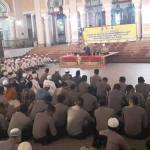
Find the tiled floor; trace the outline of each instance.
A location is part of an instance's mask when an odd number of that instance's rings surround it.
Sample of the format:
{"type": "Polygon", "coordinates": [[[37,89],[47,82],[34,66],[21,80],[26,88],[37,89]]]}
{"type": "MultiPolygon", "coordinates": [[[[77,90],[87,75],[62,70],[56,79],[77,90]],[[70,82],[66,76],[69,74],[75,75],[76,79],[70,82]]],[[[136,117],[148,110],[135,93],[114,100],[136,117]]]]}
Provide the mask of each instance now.
{"type": "MultiPolygon", "coordinates": [[[[137,79],[139,76],[143,76],[144,77],[146,82],[150,84],[150,64],[107,64],[107,66],[102,68],[98,68],[100,69],[100,75],[103,77],[108,77],[109,81],[109,83],[112,87],[115,83],[117,83],[120,76],[125,76],[127,80],[127,84],[131,84],[136,85],[137,83],[137,79]]],[[[66,137],[64,138],[59,140],[47,146],[42,147],[40,144],[33,144],[33,150],[77,150],[82,146],[87,145],[85,146],[90,146],[92,141],[92,137],[90,137],[82,141],[74,140],[73,140],[66,137]]],[[[131,147],[137,150],[146,150],[145,144],[146,140],[140,141],[128,139],[126,137],[126,140],[131,147]]],[[[81,75],[88,75],[89,78],[92,74],[93,76],[93,70],[95,69],[83,68],[85,69],[73,68],[74,69],[69,68],[72,75],[74,76],[77,69],[81,70],[81,75]]],[[[51,67],[50,68],[50,74],[53,74],[56,68],[58,68],[58,66],[53,66],[51,67]]],[[[65,68],[60,68],[60,74],[63,75],[64,73],[65,68]]],[[[42,74],[43,70],[38,70],[39,76],[42,74]]]]}

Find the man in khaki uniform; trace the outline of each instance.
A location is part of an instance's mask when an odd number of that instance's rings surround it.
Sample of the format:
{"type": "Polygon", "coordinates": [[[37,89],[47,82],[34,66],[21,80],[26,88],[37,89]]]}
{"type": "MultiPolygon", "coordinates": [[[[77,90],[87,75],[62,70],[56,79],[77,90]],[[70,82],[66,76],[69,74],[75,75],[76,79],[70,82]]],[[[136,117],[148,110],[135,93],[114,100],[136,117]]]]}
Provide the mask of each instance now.
{"type": "Polygon", "coordinates": [[[126,89],[127,85],[126,83],[125,85],[126,79],[125,77],[120,77],[119,81],[118,85],[119,84],[121,88],[120,87],[120,91],[124,92],[125,93],[126,93],[126,89]]]}
{"type": "Polygon", "coordinates": [[[109,91],[110,93],[111,89],[111,88],[109,84],[107,84],[108,80],[108,79],[104,77],[102,82],[98,82],[96,87],[97,89],[97,94],[96,94],[99,99],[104,98],[105,100],[108,94],[109,91]]]}
{"type": "Polygon", "coordinates": [[[7,120],[6,120],[4,115],[6,114],[6,106],[2,103],[0,103],[0,140],[7,137],[7,134],[8,124],[7,120]]]}
{"type": "Polygon", "coordinates": [[[31,113],[30,112],[30,117],[33,121],[37,113],[42,112],[46,110],[49,104],[51,104],[52,98],[51,96],[48,96],[44,99],[46,100],[37,100],[32,102],[28,108],[28,109],[31,113]]]}
{"type": "Polygon", "coordinates": [[[127,103],[129,103],[129,101],[132,96],[136,96],[138,99],[138,106],[145,108],[145,104],[146,102],[144,96],[140,93],[136,92],[133,86],[132,85],[128,85],[127,87],[127,91],[126,98],[127,103]]]}
{"type": "Polygon", "coordinates": [[[80,148],[79,150],[104,150],[107,144],[107,137],[102,135],[96,135],[95,137],[94,135],[93,144],[92,142],[92,147],[89,147],[85,146],[80,148]]]}
{"type": "Polygon", "coordinates": [[[82,79],[80,75],[80,70],[77,70],[76,72],[76,76],[74,76],[72,80],[76,83],[77,87],[79,84],[80,82],[81,84],[82,80],[82,79]]]}
{"type": "Polygon", "coordinates": [[[0,141],[0,149],[3,150],[17,150],[18,149],[18,145],[21,141],[21,131],[19,129],[15,128],[11,130],[9,134],[9,139],[6,141],[0,141]]]}
{"type": "Polygon", "coordinates": [[[70,106],[74,106],[76,101],[80,94],[77,92],[77,87],[74,83],[72,86],[71,84],[71,88],[70,86],[71,90],[68,94],[69,107],[70,106]]]}
{"type": "Polygon", "coordinates": [[[32,134],[31,129],[30,127],[32,126],[32,122],[30,118],[26,115],[28,115],[28,109],[27,105],[23,104],[20,106],[20,112],[17,112],[13,115],[11,120],[9,124],[8,131],[8,135],[9,133],[13,128],[17,128],[21,130],[22,132],[22,140],[25,141],[23,140],[28,140],[31,136],[32,134]]]}
{"type": "Polygon", "coordinates": [[[148,124],[150,124],[150,95],[146,100],[146,111],[148,119],[148,124]]]}
{"type": "Polygon", "coordinates": [[[58,133],[60,136],[64,136],[65,134],[66,128],[67,118],[67,114],[68,108],[67,106],[63,104],[65,100],[65,96],[63,95],[58,95],[58,104],[55,105],[55,111],[53,115],[53,120],[54,118],[55,123],[58,133]]]}
{"type": "Polygon", "coordinates": [[[146,100],[149,95],[150,89],[150,85],[143,82],[145,82],[145,81],[143,77],[139,77],[138,80],[138,84],[135,86],[136,92],[143,94],[143,95],[146,100]]]}
{"type": "Polygon", "coordinates": [[[113,91],[109,92],[108,99],[108,107],[112,109],[114,109],[118,116],[119,115],[120,117],[122,109],[124,102],[125,94],[121,91],[120,90],[120,85],[119,84],[115,84],[114,87],[113,91]]]}
{"type": "Polygon", "coordinates": [[[43,144],[41,145],[46,145],[57,139],[57,131],[55,125],[54,118],[53,120],[53,115],[55,111],[55,107],[53,105],[49,105],[46,111],[41,113],[38,113],[35,118],[33,127],[33,131],[32,131],[34,139],[34,142],[39,143],[43,144]],[[47,131],[48,129],[48,133],[47,131]]]}
{"type": "Polygon", "coordinates": [[[93,95],[94,91],[94,87],[93,86],[89,86],[88,88],[88,92],[82,95],[82,97],[84,101],[83,107],[82,108],[88,112],[89,112],[90,115],[93,119],[94,115],[94,110],[98,108],[97,98],[94,96],[93,95]]]}
{"type": "Polygon", "coordinates": [[[43,88],[43,83],[47,78],[49,72],[49,68],[46,68],[44,73],[43,74],[40,79],[40,84],[43,88]]]}
{"type": "Polygon", "coordinates": [[[99,69],[95,69],[94,72],[95,75],[91,76],[90,79],[90,83],[95,89],[97,84],[97,83],[102,81],[102,79],[99,75],[99,69]]]}
{"type": "Polygon", "coordinates": [[[78,89],[79,91],[81,96],[86,93],[87,93],[88,89],[89,85],[90,86],[87,82],[87,77],[88,76],[84,75],[82,77],[82,82],[78,85],[78,89]]]}
{"type": "Polygon", "coordinates": [[[70,107],[68,111],[67,124],[67,129],[68,135],[70,138],[82,140],[83,139],[89,135],[90,135],[91,129],[92,129],[90,123],[91,125],[92,119],[89,114],[88,112],[83,109],[82,109],[84,101],[83,98],[79,97],[76,102],[76,106],[70,107]],[[87,123],[85,126],[84,124],[86,120],[87,122],[87,123]]]}
{"type": "Polygon", "coordinates": [[[132,138],[139,139],[145,139],[149,136],[150,132],[150,129],[148,127],[148,123],[146,111],[142,108],[138,106],[137,107],[138,101],[137,97],[133,96],[132,96],[129,101],[129,106],[125,107],[122,112],[123,120],[125,125],[124,129],[127,136],[132,138]]]}
{"type": "Polygon", "coordinates": [[[110,118],[108,121],[108,128],[110,129],[106,130],[100,131],[100,135],[108,136],[107,137],[107,143],[106,150],[121,150],[119,149],[126,150],[131,150],[130,146],[126,143],[125,139],[117,133],[117,130],[119,126],[119,121],[115,118],[110,118]]]}
{"type": "Polygon", "coordinates": [[[65,73],[62,77],[62,81],[65,82],[68,78],[68,76],[70,72],[67,68],[65,71],[65,73]]]}
{"type": "Polygon", "coordinates": [[[77,84],[73,81],[72,80],[72,75],[69,74],[67,79],[69,79],[65,81],[68,85],[68,91],[72,90],[70,89],[72,88],[70,88],[72,84],[76,84],[75,85],[77,84]]]}
{"type": "Polygon", "coordinates": [[[56,105],[58,102],[57,97],[60,93],[60,95],[64,95],[65,97],[65,99],[64,104],[68,106],[69,106],[68,97],[68,84],[66,82],[62,82],[61,87],[56,90],[53,96],[53,99],[51,104],[54,105],[56,105]]]}
{"type": "Polygon", "coordinates": [[[96,128],[99,133],[100,131],[108,129],[108,120],[113,117],[116,117],[116,114],[114,110],[106,107],[106,101],[105,99],[99,102],[100,106],[99,108],[94,111],[94,115],[96,120],[96,128]]]}

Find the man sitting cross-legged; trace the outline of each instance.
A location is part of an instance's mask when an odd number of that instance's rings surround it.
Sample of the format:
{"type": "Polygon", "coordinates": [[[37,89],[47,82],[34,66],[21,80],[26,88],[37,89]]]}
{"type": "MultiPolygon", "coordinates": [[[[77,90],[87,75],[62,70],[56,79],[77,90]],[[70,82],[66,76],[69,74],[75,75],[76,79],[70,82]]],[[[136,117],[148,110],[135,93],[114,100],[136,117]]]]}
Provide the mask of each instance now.
{"type": "Polygon", "coordinates": [[[76,106],[74,106],[70,108],[69,108],[68,112],[67,125],[67,129],[68,135],[70,138],[77,139],[81,140],[85,138],[89,135],[91,134],[92,126],[92,119],[89,114],[88,112],[83,109],[82,109],[84,101],[82,97],[79,97],[76,102],[76,106]],[[86,125],[85,123],[86,121],[86,125]]]}
{"type": "Polygon", "coordinates": [[[57,131],[55,125],[54,118],[53,120],[53,115],[55,111],[55,107],[53,105],[49,105],[46,111],[44,112],[38,113],[35,118],[33,127],[33,131],[32,134],[33,132],[34,142],[37,143],[41,143],[42,145],[46,145],[58,139],[57,135],[57,131]]]}

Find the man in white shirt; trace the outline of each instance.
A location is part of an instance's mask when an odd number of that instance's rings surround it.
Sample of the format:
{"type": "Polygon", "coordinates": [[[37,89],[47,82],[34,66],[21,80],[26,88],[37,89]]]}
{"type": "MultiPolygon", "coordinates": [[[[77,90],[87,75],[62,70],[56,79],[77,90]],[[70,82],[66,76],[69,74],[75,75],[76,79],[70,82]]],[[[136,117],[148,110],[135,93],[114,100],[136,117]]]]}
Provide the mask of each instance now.
{"type": "Polygon", "coordinates": [[[16,70],[14,67],[13,68],[9,62],[7,66],[7,71],[9,75],[12,75],[13,71],[15,72],[16,70]]]}
{"type": "Polygon", "coordinates": [[[49,92],[51,96],[53,96],[56,90],[56,87],[54,82],[52,81],[51,80],[51,75],[48,75],[47,78],[48,79],[44,81],[43,86],[44,88],[46,84],[47,85],[50,85],[50,88],[48,92],[49,92]]]}
{"type": "Polygon", "coordinates": [[[35,70],[39,69],[37,66],[37,58],[35,58],[35,59],[31,61],[30,65],[31,69],[35,70]]]}
{"type": "Polygon", "coordinates": [[[15,67],[17,71],[21,68],[21,66],[20,61],[18,61],[15,63],[15,67]]]}
{"type": "Polygon", "coordinates": [[[67,123],[67,129],[68,135],[70,138],[82,140],[83,139],[90,135],[92,131],[91,132],[92,128],[92,119],[87,111],[86,111],[82,109],[83,103],[84,101],[82,97],[79,97],[76,102],[76,106],[74,106],[70,108],[69,108],[68,112],[67,123]],[[85,123],[86,121],[86,125],[85,123]]]}
{"type": "Polygon", "coordinates": [[[28,71],[30,70],[30,68],[27,58],[24,63],[22,65],[23,70],[28,71]]]}
{"type": "Polygon", "coordinates": [[[43,62],[40,57],[39,57],[37,61],[38,67],[42,68],[43,67],[45,66],[43,62]]]}
{"type": "Polygon", "coordinates": [[[37,80],[36,81],[37,75],[38,74],[33,74],[32,77],[34,79],[30,80],[32,81],[32,91],[33,89],[34,93],[37,93],[38,90],[41,89],[39,84],[37,80]]]}
{"type": "Polygon", "coordinates": [[[44,60],[46,63],[50,63],[53,62],[48,55],[47,53],[45,57],[44,56],[44,60]]]}

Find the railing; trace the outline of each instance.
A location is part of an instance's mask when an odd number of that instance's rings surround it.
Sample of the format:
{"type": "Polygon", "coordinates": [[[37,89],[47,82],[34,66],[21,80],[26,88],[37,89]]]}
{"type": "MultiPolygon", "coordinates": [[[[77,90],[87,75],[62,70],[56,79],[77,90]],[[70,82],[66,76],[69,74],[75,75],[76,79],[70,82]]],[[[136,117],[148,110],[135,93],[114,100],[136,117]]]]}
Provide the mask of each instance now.
{"type": "Polygon", "coordinates": [[[6,12],[0,12],[0,17],[7,17],[6,12]]]}
{"type": "Polygon", "coordinates": [[[34,47],[34,42],[38,40],[36,39],[21,39],[17,40],[3,40],[2,44],[3,46],[3,50],[13,49],[26,48],[30,47],[34,47]]]}

